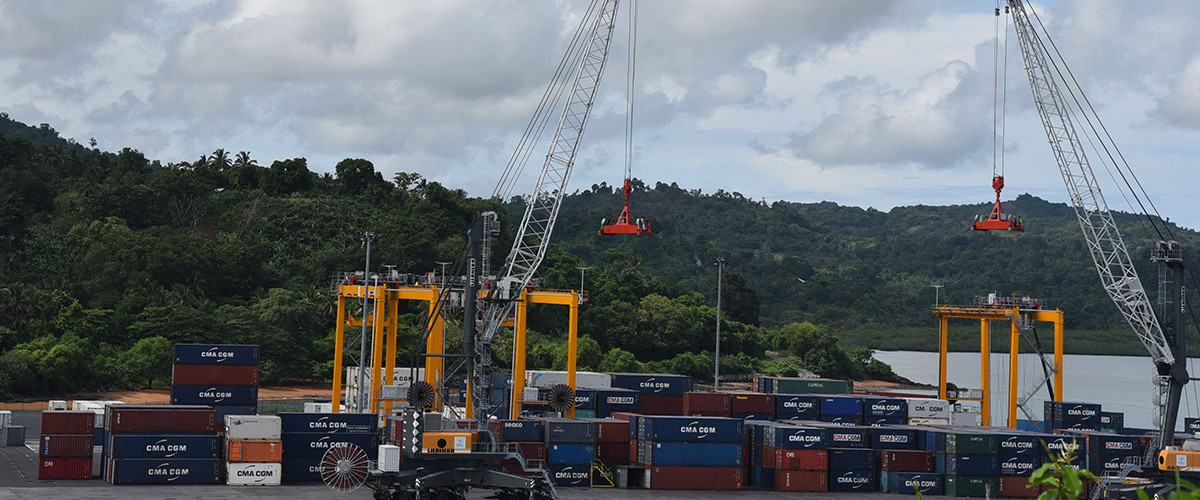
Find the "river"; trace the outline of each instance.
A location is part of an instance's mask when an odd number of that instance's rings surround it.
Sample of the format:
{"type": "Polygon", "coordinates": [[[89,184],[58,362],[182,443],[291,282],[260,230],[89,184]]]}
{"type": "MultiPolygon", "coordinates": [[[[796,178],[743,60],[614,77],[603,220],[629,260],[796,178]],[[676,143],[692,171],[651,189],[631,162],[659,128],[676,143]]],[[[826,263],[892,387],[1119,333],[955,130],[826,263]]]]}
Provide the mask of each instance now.
{"type": "MultiPolygon", "coordinates": [[[[1126,427],[1151,428],[1154,409],[1152,401],[1154,368],[1150,357],[1081,355],[1064,355],[1064,401],[1100,403],[1104,411],[1124,412],[1126,427]]],[[[876,351],[875,358],[891,365],[895,373],[918,383],[938,385],[938,354],[934,352],[876,351]]],[[[990,361],[992,396],[992,425],[1004,425],[1006,421],[1009,378],[1008,373],[1008,354],[992,353],[990,361]]],[[[955,352],[948,355],[948,380],[962,388],[981,388],[980,353],[955,352]]],[[[1042,371],[1035,355],[1022,353],[1020,361],[1018,395],[1026,395],[1041,379],[1042,371]]],[[[1200,417],[1200,388],[1196,382],[1185,387],[1176,428],[1182,430],[1184,417],[1200,417]]],[[[1031,400],[1028,407],[1037,420],[1041,420],[1043,404],[1048,398],[1046,389],[1042,386],[1031,400]]],[[[1195,374],[1194,368],[1196,359],[1189,359],[1189,372],[1195,374]]],[[[1019,411],[1019,419],[1028,418],[1019,411]]]]}

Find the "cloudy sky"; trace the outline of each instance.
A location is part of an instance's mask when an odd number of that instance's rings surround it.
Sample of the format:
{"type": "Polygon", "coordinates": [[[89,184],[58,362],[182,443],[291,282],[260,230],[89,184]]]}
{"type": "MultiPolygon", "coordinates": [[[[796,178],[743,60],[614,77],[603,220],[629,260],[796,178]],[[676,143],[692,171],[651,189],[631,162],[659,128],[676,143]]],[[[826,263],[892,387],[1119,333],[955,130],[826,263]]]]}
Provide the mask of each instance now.
{"type": "MultiPolygon", "coordinates": [[[[213,150],[248,151],[263,166],[279,159],[306,157],[312,170],[329,171],[341,158],[368,158],[389,178],[397,171],[413,172],[483,197],[489,195],[589,1],[581,0],[296,1],[84,1],[0,0],[0,110],[28,124],[49,123],[64,136],[84,143],[93,136],[105,150],[133,147],[162,162],[192,161],[213,150]]],[[[884,210],[901,205],[979,203],[992,198],[994,0],[642,0],[639,5],[633,176],[711,192],[722,189],[769,201],[829,201],[884,210]]],[[[1200,213],[1187,203],[1197,188],[1200,139],[1200,3],[1189,0],[1035,0],[1036,9],[1163,216],[1200,229],[1200,213]]],[[[1065,190],[1032,105],[1014,36],[1010,38],[1005,150],[1006,200],[1026,192],[1055,201],[1066,201],[1065,190]]],[[[622,14],[610,60],[571,184],[583,189],[601,181],[618,186],[623,176],[627,22],[622,14]]],[[[1112,209],[1129,208],[1110,183],[1105,185],[1112,209]]]]}

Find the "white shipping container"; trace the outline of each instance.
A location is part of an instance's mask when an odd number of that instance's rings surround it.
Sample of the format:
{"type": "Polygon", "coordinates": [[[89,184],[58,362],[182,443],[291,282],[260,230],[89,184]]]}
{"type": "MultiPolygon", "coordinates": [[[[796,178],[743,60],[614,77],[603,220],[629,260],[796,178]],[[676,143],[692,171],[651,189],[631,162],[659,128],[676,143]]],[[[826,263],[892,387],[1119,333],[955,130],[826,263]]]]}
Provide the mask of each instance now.
{"type": "Polygon", "coordinates": [[[306,402],[304,405],[304,413],[332,413],[332,403],[322,403],[306,402]]]}
{"type": "Polygon", "coordinates": [[[380,445],[378,448],[378,469],[384,472],[399,472],[401,459],[401,451],[399,446],[393,445],[380,445]]]}
{"type": "Polygon", "coordinates": [[[908,418],[931,419],[950,419],[950,403],[946,400],[927,398],[906,398],[908,409],[908,418]]]}
{"type": "Polygon", "coordinates": [[[278,463],[227,463],[227,485],[249,485],[276,486],[280,485],[282,473],[282,464],[278,463]]]}
{"type": "Polygon", "coordinates": [[[10,426],[12,421],[12,412],[8,410],[0,410],[0,429],[10,426]]]}
{"type": "Polygon", "coordinates": [[[63,411],[67,410],[67,400],[50,400],[48,403],[48,411],[63,411]]]}
{"type": "Polygon", "coordinates": [[[281,439],[281,417],[270,415],[227,415],[224,417],[225,435],[226,440],[244,440],[253,439],[276,440],[281,439]]]}
{"type": "MultiPolygon", "coordinates": [[[[567,371],[526,371],[526,385],[533,387],[542,387],[546,388],[560,384],[567,385],[567,371]]],[[[576,371],[576,387],[584,387],[596,389],[606,389],[612,387],[612,379],[610,374],[594,372],[576,371]]]]}
{"type": "Polygon", "coordinates": [[[907,422],[909,426],[910,425],[950,425],[950,418],[909,418],[907,422]]]}
{"type": "Polygon", "coordinates": [[[959,426],[981,426],[981,413],[963,413],[953,413],[950,420],[950,425],[959,426]]]}

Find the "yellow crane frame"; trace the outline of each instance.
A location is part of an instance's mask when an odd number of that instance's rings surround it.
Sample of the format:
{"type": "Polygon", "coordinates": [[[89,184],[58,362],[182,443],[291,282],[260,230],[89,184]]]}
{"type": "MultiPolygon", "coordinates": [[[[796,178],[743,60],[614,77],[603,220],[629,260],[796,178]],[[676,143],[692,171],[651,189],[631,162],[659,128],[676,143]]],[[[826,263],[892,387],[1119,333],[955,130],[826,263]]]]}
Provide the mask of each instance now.
{"type": "Polygon", "coordinates": [[[1009,356],[1008,427],[1016,429],[1018,396],[1017,390],[1019,367],[1019,321],[1023,314],[1033,321],[1052,322],[1054,326],[1054,401],[1063,401],[1063,347],[1064,337],[1062,310],[1042,310],[1022,309],[1015,307],[972,306],[941,305],[933,307],[933,313],[939,317],[939,398],[947,400],[948,323],[950,318],[980,319],[980,362],[982,398],[955,398],[963,400],[981,400],[982,425],[989,426],[991,393],[990,386],[990,320],[1009,321],[1011,325],[1009,356]]]}
{"type": "MultiPolygon", "coordinates": [[[[424,300],[428,305],[428,317],[435,318],[426,347],[425,382],[436,387],[444,367],[444,318],[437,314],[438,297],[442,291],[435,285],[419,285],[397,286],[384,284],[367,286],[343,284],[338,286],[336,328],[332,391],[333,411],[338,413],[342,387],[342,365],[346,326],[362,326],[364,319],[358,319],[346,314],[346,299],[362,299],[364,294],[375,303],[374,311],[365,315],[368,326],[372,328],[371,399],[370,413],[378,413],[383,380],[393,380],[396,363],[399,300],[424,300]],[[382,316],[383,321],[373,321],[382,316]]],[[[525,290],[519,300],[512,324],[506,326],[514,327],[514,352],[510,412],[510,418],[518,418],[522,410],[525,381],[527,346],[526,342],[528,305],[533,304],[565,305],[569,307],[568,332],[568,385],[575,390],[576,377],[579,306],[586,300],[586,295],[578,291],[537,291],[525,290]]],[[[466,413],[472,413],[473,402],[468,390],[466,413]]],[[[442,409],[443,401],[436,395],[433,408],[438,411],[442,409]]],[[[391,414],[392,400],[382,402],[385,413],[391,414]]],[[[571,407],[566,415],[573,419],[575,410],[571,407]]]]}

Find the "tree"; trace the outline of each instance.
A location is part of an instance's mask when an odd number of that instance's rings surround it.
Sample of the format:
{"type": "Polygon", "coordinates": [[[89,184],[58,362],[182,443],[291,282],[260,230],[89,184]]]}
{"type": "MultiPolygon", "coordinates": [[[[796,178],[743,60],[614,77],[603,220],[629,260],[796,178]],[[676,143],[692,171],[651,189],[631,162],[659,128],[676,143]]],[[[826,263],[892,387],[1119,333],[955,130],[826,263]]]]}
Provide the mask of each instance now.
{"type": "Polygon", "coordinates": [[[237,153],[237,154],[235,159],[233,163],[233,168],[240,169],[249,166],[257,166],[256,160],[252,159],[248,151],[241,151],[237,153]]]}
{"type": "Polygon", "coordinates": [[[228,170],[232,167],[233,163],[227,151],[221,148],[215,150],[209,157],[208,165],[220,171],[224,171],[228,170]]]}
{"type": "Polygon", "coordinates": [[[284,195],[309,191],[313,187],[312,174],[307,165],[307,161],[304,157],[285,160],[274,161],[262,181],[262,187],[271,194],[284,195]]]}
{"type": "Polygon", "coordinates": [[[156,379],[169,380],[171,375],[172,355],[173,343],[160,335],[138,340],[129,350],[121,354],[121,364],[124,370],[131,378],[131,382],[137,383],[142,387],[151,387],[156,379]]]}
{"type": "Polygon", "coordinates": [[[377,172],[370,161],[363,159],[352,159],[348,158],[339,162],[335,167],[336,181],[345,192],[357,194],[363,194],[374,188],[380,188],[386,184],[381,173],[377,172]]]}
{"type": "Polygon", "coordinates": [[[613,348],[606,353],[600,364],[600,371],[606,372],[627,373],[635,373],[643,371],[643,366],[632,353],[620,348],[613,348]]]}

